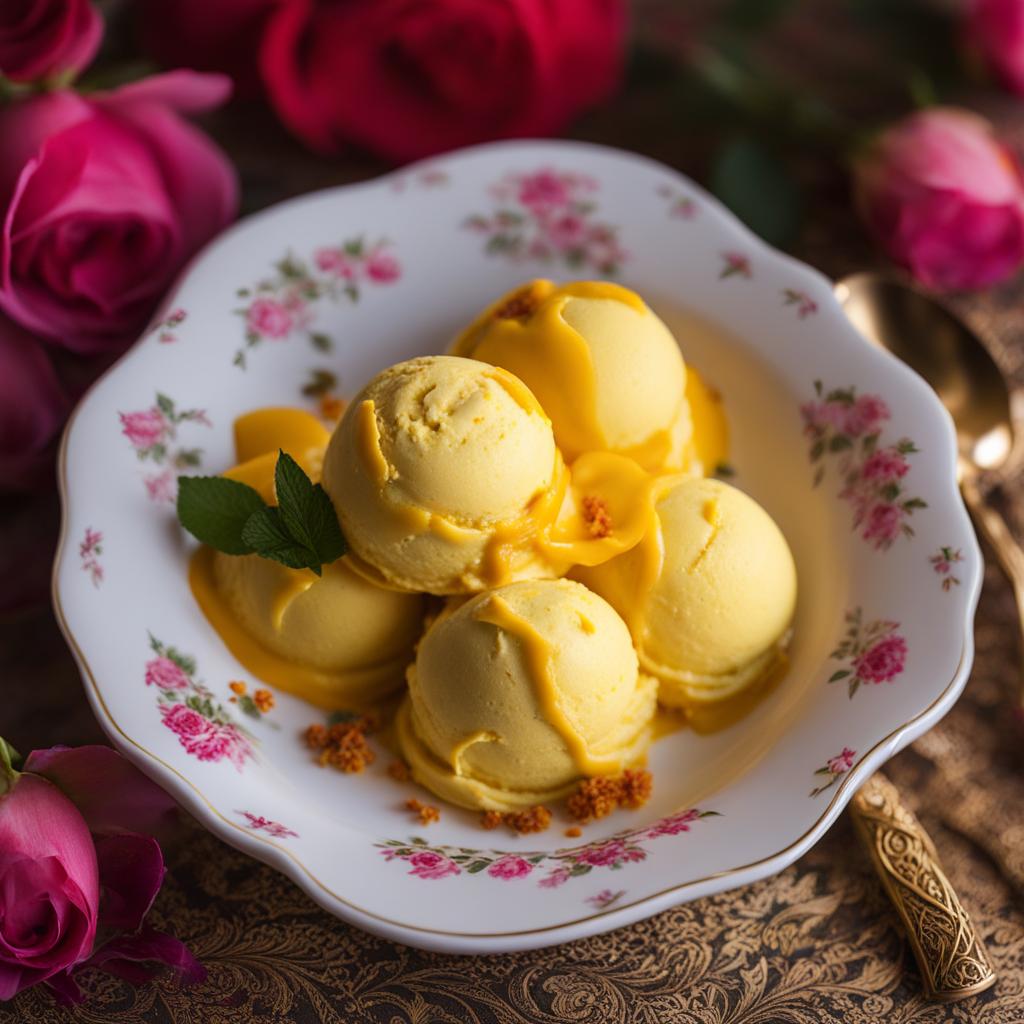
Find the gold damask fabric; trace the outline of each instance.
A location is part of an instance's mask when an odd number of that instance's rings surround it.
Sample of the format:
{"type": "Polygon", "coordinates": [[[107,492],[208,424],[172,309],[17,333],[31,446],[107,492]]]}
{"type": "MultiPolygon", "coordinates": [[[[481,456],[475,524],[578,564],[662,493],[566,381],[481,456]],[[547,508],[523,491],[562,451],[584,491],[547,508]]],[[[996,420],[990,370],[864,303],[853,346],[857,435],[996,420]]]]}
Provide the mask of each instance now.
{"type": "MultiPolygon", "coordinates": [[[[210,972],[205,985],[183,990],[164,979],[140,989],[95,973],[82,979],[89,1001],[73,1011],[59,1009],[43,989],[31,990],[0,1009],[0,1024],[230,1024],[255,1020],[286,1024],[829,1024],[1018,1024],[1024,1020],[1024,723],[1021,713],[1019,632],[1010,590],[996,568],[990,565],[978,617],[976,664],[964,696],[945,720],[887,766],[886,772],[933,838],[947,873],[983,939],[1000,980],[990,991],[952,1007],[927,1002],[901,926],[845,815],[818,846],[782,874],[751,886],[679,907],[617,932],[545,950],[502,956],[465,958],[425,953],[369,936],[326,915],[286,879],[192,826],[178,849],[168,851],[169,872],[151,921],[185,940],[210,972]]],[[[2,709],[4,733],[30,747],[99,741],[76,671],[46,610],[0,626],[0,678],[17,680],[20,704],[2,709]]],[[[355,163],[333,167],[298,152],[273,135],[267,148],[265,114],[255,125],[234,117],[214,128],[241,166],[249,207],[375,170],[355,163]]],[[[845,191],[812,182],[820,194],[798,254],[836,277],[876,260],[853,220],[845,191]]],[[[1015,281],[982,298],[958,299],[958,310],[991,340],[996,358],[1017,386],[1024,386],[1024,282],[1015,281]]],[[[594,122],[595,136],[695,170],[687,138],[626,115],[665,102],[661,94],[647,98],[635,90],[594,122]]],[[[1024,474],[1018,469],[996,500],[1003,503],[1019,536],[1024,537],[1024,474]]],[[[989,111],[1024,149],[1024,107],[1007,99],[989,111]]]]}

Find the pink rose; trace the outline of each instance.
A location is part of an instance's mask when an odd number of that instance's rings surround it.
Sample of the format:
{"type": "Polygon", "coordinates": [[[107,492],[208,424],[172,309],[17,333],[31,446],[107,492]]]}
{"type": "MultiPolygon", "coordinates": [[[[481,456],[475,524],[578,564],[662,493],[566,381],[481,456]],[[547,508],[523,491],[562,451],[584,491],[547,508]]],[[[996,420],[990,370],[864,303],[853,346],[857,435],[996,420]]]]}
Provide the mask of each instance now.
{"type": "Polygon", "coordinates": [[[161,410],[155,406],[147,410],[127,413],[119,413],[123,433],[137,450],[144,451],[163,441],[169,425],[161,410]]]}
{"type": "Polygon", "coordinates": [[[411,855],[408,860],[412,868],[409,874],[426,879],[438,879],[454,874],[459,874],[461,869],[456,863],[444,855],[428,850],[421,850],[411,855]]]}
{"type": "Polygon", "coordinates": [[[878,449],[870,455],[861,468],[862,478],[882,483],[893,482],[905,476],[909,469],[909,465],[902,453],[893,448],[878,449]]]}
{"type": "Polygon", "coordinates": [[[0,314],[0,490],[33,488],[44,482],[52,483],[53,441],[66,416],[70,403],[42,346],[29,334],[0,314]]]}
{"type": "Polygon", "coordinates": [[[228,96],[228,79],[179,71],[84,97],[64,90],[37,96],[0,108],[0,218],[0,309],[27,328],[75,352],[86,353],[121,349],[142,328],[156,303],[185,261],[233,218],[238,203],[235,176],[223,154],[208,139],[180,117],[214,108],[228,96]]]}
{"type": "Polygon", "coordinates": [[[555,208],[567,205],[572,198],[572,194],[565,181],[563,176],[550,169],[543,169],[535,173],[523,176],[519,187],[518,202],[536,213],[545,213],[555,208]]]}
{"type": "Polygon", "coordinates": [[[808,433],[813,433],[830,427],[840,432],[845,432],[847,408],[841,403],[828,401],[816,402],[811,401],[801,406],[801,413],[804,419],[808,433]]]}
{"type": "Polygon", "coordinates": [[[177,735],[183,746],[189,749],[189,744],[193,744],[203,739],[209,732],[211,723],[207,718],[185,704],[181,703],[175,703],[170,705],[163,705],[160,709],[163,723],[177,735]]]}
{"type": "Polygon", "coordinates": [[[1006,88],[1017,94],[1024,94],[1024,5],[1018,0],[972,0],[967,7],[966,24],[967,33],[977,51],[1006,88]]]}
{"type": "Polygon", "coordinates": [[[877,432],[881,425],[890,418],[890,410],[882,398],[876,395],[861,395],[850,405],[840,405],[843,415],[843,430],[854,437],[877,432]]]}
{"type": "Polygon", "coordinates": [[[867,513],[865,527],[862,534],[863,539],[873,541],[876,548],[885,548],[899,537],[902,527],[904,512],[898,505],[890,503],[878,503],[867,513]]]}
{"type": "Polygon", "coordinates": [[[401,267],[397,260],[392,254],[380,249],[374,249],[368,256],[366,264],[366,271],[369,278],[378,283],[390,283],[399,279],[401,272],[401,267]]]}
{"type": "Polygon", "coordinates": [[[176,482],[177,478],[173,470],[167,469],[159,473],[146,476],[144,482],[148,496],[151,501],[163,503],[175,501],[176,495],[176,482]]]}
{"type": "Polygon", "coordinates": [[[571,872],[569,868],[561,867],[556,869],[539,881],[538,886],[546,888],[555,888],[559,887],[567,882],[571,876],[571,872]]]}
{"type": "Polygon", "coordinates": [[[89,957],[96,932],[99,904],[99,876],[96,854],[89,830],[73,803],[54,785],[38,775],[7,773],[0,762],[0,871],[0,1001],[10,999],[22,990],[74,966],[89,957]]]}
{"type": "Polygon", "coordinates": [[[503,879],[514,879],[524,877],[530,874],[534,866],[524,858],[513,855],[505,855],[487,868],[487,873],[493,877],[503,879]]]}
{"type": "Polygon", "coordinates": [[[863,220],[894,261],[905,266],[926,285],[937,288],[979,288],[998,282],[1013,274],[1024,260],[1024,186],[1019,166],[1009,150],[997,140],[989,123],[975,114],[955,108],[932,108],[911,115],[883,132],[854,164],[855,197],[863,220]]]}
{"type": "Polygon", "coordinates": [[[699,818],[699,812],[695,809],[687,809],[656,822],[648,831],[647,835],[652,838],[664,835],[676,835],[690,830],[690,825],[699,818]]]}
{"type": "Polygon", "coordinates": [[[52,81],[82,71],[94,57],[103,35],[103,21],[99,13],[88,0],[8,0],[0,4],[0,74],[14,82],[29,82],[46,79],[52,81]]]}
{"type": "Polygon", "coordinates": [[[261,336],[279,340],[288,336],[293,329],[294,321],[292,314],[285,305],[272,299],[261,298],[255,300],[250,306],[246,315],[247,326],[252,331],[261,336]]]}
{"type": "Polygon", "coordinates": [[[315,253],[315,261],[318,268],[322,271],[347,280],[353,280],[356,275],[355,265],[348,255],[342,250],[334,248],[322,248],[315,253]]]}
{"type": "Polygon", "coordinates": [[[216,762],[226,759],[240,769],[252,752],[250,744],[234,725],[215,722],[183,703],[160,706],[163,724],[173,731],[186,752],[201,761],[216,762]]]}
{"type": "Polygon", "coordinates": [[[890,682],[904,670],[908,650],[905,638],[896,634],[891,634],[881,639],[854,661],[854,669],[856,676],[864,682],[875,683],[890,682]]]}
{"type": "Polygon", "coordinates": [[[579,247],[584,240],[586,225],[582,218],[575,214],[567,213],[556,217],[547,223],[545,230],[546,237],[556,248],[562,251],[579,247]]]}
{"type": "Polygon", "coordinates": [[[156,835],[172,825],[177,810],[169,797],[111,749],[105,747],[55,748],[31,753],[20,773],[12,770],[9,759],[10,747],[0,745],[0,826],[0,1001],[43,979],[62,1003],[81,999],[73,974],[94,965],[123,977],[132,969],[136,978],[144,971],[140,964],[159,962],[174,966],[191,980],[200,980],[206,973],[177,940],[143,927],[144,919],[163,880],[163,861],[156,835]],[[98,933],[104,936],[98,949],[93,945],[98,933]]]}
{"type": "Polygon", "coordinates": [[[620,840],[612,840],[601,844],[584,848],[580,853],[578,857],[579,862],[593,866],[607,866],[623,859],[626,849],[624,843],[620,840]]]}
{"type": "Polygon", "coordinates": [[[829,759],[827,763],[827,768],[829,772],[835,775],[841,775],[848,771],[852,765],[856,752],[845,746],[841,753],[829,759]]]}
{"type": "Polygon", "coordinates": [[[189,687],[190,683],[189,678],[180,666],[168,657],[162,655],[148,661],[145,667],[145,685],[153,685],[160,689],[170,690],[185,689],[189,687]]]}
{"type": "MultiPolygon", "coordinates": [[[[31,794],[36,811],[53,805],[54,793],[60,798],[60,819],[47,822],[46,838],[80,841],[79,863],[89,864],[98,889],[98,916],[92,915],[93,928],[88,942],[81,942],[81,952],[44,979],[60,1003],[81,1001],[74,975],[91,966],[133,981],[150,976],[156,963],[170,966],[187,982],[201,981],[206,973],[183,944],[171,936],[153,931],[143,922],[163,881],[164,867],[158,836],[168,834],[178,815],[173,801],[122,757],[108,747],[88,746],[77,748],[56,747],[31,753],[7,798],[31,794]],[[101,936],[94,948],[93,936],[101,936]]],[[[12,937],[4,926],[15,918],[4,906],[5,894],[12,893],[2,865],[8,846],[2,831],[8,822],[6,797],[0,800],[0,937],[0,1000],[6,997],[5,982],[10,980],[10,963],[4,954],[12,937]]],[[[35,928],[36,939],[51,939],[62,925],[60,908],[52,904],[58,924],[45,920],[46,906],[22,900],[19,911],[44,918],[35,928]]],[[[69,913],[62,920],[69,939],[75,935],[76,917],[69,913]]],[[[22,974],[21,988],[41,978],[22,974]]],[[[0,758],[0,790],[6,775],[0,758]]],[[[79,872],[70,869],[67,876],[74,878],[79,872]]],[[[28,959],[21,950],[23,969],[28,959]]]]}

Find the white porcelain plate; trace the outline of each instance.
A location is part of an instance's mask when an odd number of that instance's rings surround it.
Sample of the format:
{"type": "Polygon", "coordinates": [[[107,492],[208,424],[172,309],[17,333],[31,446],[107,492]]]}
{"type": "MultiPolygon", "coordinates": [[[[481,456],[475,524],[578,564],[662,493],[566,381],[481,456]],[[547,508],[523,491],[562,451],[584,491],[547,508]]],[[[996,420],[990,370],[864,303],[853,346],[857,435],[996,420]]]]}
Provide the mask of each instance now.
{"type": "Polygon", "coordinates": [[[220,237],[195,262],[148,333],[88,394],[67,430],[63,454],[64,530],[55,572],[55,602],[98,718],[115,744],[222,839],[284,871],[330,912],[372,932],[424,948],[471,953],[540,947],[621,926],[679,903],[780,871],[820,838],[867,775],[945,714],[959,693],[972,660],[972,619],[980,584],[981,558],[954,481],[955,441],[950,420],[929,388],[907,368],[867,344],[844,319],[825,277],[765,246],[689,180],[645,158],[588,145],[528,142],[484,146],[413,167],[377,181],[302,197],[251,217],[220,237]],[[302,390],[321,369],[337,375],[339,393],[350,398],[374,372],[404,358],[443,351],[457,329],[498,294],[533,276],[612,278],[640,291],[676,332],[687,359],[721,390],[731,425],[734,481],[766,506],[790,539],[799,569],[800,595],[790,671],[779,687],[746,718],[715,735],[673,734],[653,748],[654,795],[648,806],[589,825],[579,840],[565,837],[568,819],[527,838],[481,830],[475,815],[444,806],[440,822],[421,827],[401,805],[412,789],[387,777],[385,754],[365,774],[348,776],[316,766],[298,735],[319,714],[281,692],[272,711],[253,719],[232,702],[231,680],[253,683],[205,620],[190,594],[185,571],[192,543],[176,525],[172,501],[179,472],[220,472],[232,464],[232,421],[245,410],[272,404],[317,406],[302,390]]]}

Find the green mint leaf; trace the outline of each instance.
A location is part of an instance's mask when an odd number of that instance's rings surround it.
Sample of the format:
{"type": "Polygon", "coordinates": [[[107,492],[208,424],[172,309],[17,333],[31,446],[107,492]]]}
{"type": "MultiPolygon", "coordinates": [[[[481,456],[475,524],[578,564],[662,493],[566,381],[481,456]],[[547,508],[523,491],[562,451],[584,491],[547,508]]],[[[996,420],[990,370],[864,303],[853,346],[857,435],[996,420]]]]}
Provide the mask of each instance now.
{"type": "Polygon", "coordinates": [[[178,481],[177,514],[182,526],[200,541],[226,554],[239,555],[250,553],[254,548],[243,539],[243,528],[253,513],[266,507],[258,492],[252,487],[225,477],[200,477],[182,476],[178,481]]]}
{"type": "Polygon", "coordinates": [[[298,542],[288,532],[279,509],[265,507],[253,512],[242,531],[243,541],[259,555],[295,569],[310,568],[318,575],[322,574],[321,563],[313,550],[298,542]]]}
{"type": "Polygon", "coordinates": [[[333,504],[320,484],[314,485],[293,458],[280,450],[275,473],[275,485],[281,518],[286,530],[297,543],[315,554],[317,563],[330,563],[341,557],[348,548],[340,529],[333,504]]]}

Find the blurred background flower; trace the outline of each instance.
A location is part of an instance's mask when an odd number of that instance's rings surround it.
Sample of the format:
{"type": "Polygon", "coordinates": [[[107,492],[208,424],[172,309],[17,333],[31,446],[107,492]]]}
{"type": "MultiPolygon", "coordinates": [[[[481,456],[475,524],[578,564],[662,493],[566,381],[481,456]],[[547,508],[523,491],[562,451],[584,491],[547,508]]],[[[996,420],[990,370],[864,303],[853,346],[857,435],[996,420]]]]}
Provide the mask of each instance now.
{"type": "Polygon", "coordinates": [[[922,283],[935,288],[980,288],[1006,279],[1024,263],[1024,180],[1013,154],[996,139],[991,125],[981,117],[961,108],[932,108],[906,117],[876,137],[854,163],[856,203],[867,226],[894,261],[908,268],[922,283]]]}
{"type": "Polygon", "coordinates": [[[89,0],[6,0],[0,7],[0,74],[11,82],[22,83],[44,80],[57,82],[69,79],[89,65],[98,50],[103,34],[103,21],[99,12],[89,0]]]}

